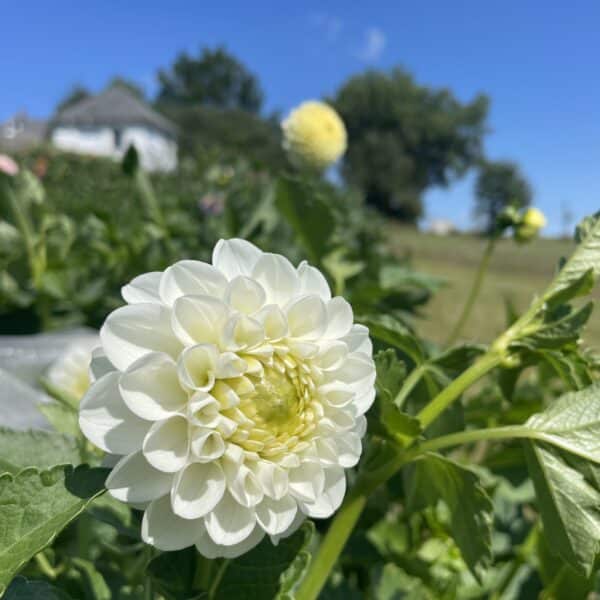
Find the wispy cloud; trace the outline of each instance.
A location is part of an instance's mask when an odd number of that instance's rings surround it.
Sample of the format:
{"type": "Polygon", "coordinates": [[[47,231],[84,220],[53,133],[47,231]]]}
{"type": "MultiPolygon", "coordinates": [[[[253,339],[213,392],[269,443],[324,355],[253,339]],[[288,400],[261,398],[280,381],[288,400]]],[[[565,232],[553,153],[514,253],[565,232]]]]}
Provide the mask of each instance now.
{"type": "Polygon", "coordinates": [[[322,33],[327,42],[334,43],[338,40],[343,29],[343,21],[337,16],[326,13],[319,12],[310,14],[310,21],[312,25],[322,33]]]}
{"type": "Polygon", "coordinates": [[[365,62],[375,62],[380,58],[387,44],[387,36],[379,27],[370,27],[365,30],[362,46],[357,54],[359,59],[365,62]]]}

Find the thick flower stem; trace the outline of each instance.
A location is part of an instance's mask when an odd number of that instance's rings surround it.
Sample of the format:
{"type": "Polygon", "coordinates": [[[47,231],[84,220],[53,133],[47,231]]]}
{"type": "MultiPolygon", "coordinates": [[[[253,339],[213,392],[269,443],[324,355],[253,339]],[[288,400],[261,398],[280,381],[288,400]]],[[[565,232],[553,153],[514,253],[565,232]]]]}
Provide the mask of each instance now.
{"type": "Polygon", "coordinates": [[[296,594],[296,600],[316,600],[340,554],[355,526],[367,501],[367,493],[363,491],[353,491],[347,497],[335,517],[316,554],[312,559],[309,571],[296,594]]]}
{"type": "Polygon", "coordinates": [[[468,318],[478,296],[494,250],[496,241],[496,237],[491,237],[488,241],[477,271],[468,297],[464,305],[461,313],[446,342],[446,346],[450,346],[457,341],[468,318]]]}

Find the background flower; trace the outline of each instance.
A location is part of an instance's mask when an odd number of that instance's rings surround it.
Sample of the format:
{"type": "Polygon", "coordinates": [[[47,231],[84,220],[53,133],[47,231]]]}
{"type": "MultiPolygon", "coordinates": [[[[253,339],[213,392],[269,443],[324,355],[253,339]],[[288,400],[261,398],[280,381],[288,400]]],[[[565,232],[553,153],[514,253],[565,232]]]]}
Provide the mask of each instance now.
{"type": "Polygon", "coordinates": [[[343,121],[335,110],[327,104],[319,101],[308,101],[295,108],[282,123],[282,127],[284,134],[284,146],[294,160],[303,165],[320,169],[326,168],[337,161],[346,152],[347,142],[347,134],[343,121]]]}
{"type": "Polygon", "coordinates": [[[358,463],[366,421],[364,414],[373,403],[375,372],[367,328],[354,324],[351,306],[341,297],[333,298],[323,274],[305,262],[295,269],[284,256],[265,253],[244,240],[219,241],[214,250],[212,265],[184,259],[164,271],[142,274],[122,289],[127,305],[110,314],[100,332],[104,356],[95,356],[91,368],[97,379],[81,403],[80,425],[87,438],[107,452],[121,456],[106,483],[113,497],[145,509],[142,528],[143,539],[163,550],[179,549],[194,544],[205,557],[234,557],[248,550],[269,534],[273,542],[292,533],[306,517],[328,518],[339,506],[347,489],[344,470],[358,463]]]}
{"type": "Polygon", "coordinates": [[[4,154],[0,154],[0,172],[1,172],[9,176],[16,176],[19,172],[19,167],[17,163],[9,156],[4,154]]]}

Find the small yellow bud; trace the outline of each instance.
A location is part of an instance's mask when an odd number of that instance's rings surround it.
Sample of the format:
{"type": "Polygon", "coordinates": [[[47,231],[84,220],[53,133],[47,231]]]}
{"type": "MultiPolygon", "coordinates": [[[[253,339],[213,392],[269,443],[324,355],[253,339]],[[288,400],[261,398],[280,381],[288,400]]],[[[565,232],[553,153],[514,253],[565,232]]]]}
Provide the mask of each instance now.
{"type": "Polygon", "coordinates": [[[323,169],[335,163],[346,151],[347,143],[347,134],[345,126],[339,115],[331,106],[319,101],[307,101],[294,109],[282,123],[282,127],[284,135],[284,147],[289,153],[292,159],[301,165],[319,169],[323,169]]]}
{"type": "Polygon", "coordinates": [[[547,221],[545,216],[538,208],[528,208],[522,215],[519,223],[515,227],[515,239],[519,242],[524,243],[529,241],[536,237],[541,229],[547,225],[547,221]]]}

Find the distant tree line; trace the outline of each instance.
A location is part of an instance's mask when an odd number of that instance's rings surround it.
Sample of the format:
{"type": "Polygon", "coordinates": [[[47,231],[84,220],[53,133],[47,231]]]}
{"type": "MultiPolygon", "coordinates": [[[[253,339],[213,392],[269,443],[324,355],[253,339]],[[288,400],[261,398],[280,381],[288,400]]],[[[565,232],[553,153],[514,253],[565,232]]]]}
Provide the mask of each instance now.
{"type": "MultiPolygon", "coordinates": [[[[438,89],[419,84],[403,69],[395,68],[390,71],[371,70],[352,77],[328,100],[342,116],[348,130],[349,146],[339,170],[345,183],[361,190],[367,201],[385,213],[408,223],[416,223],[423,215],[423,194],[433,186],[447,186],[470,170],[477,169],[475,213],[484,230],[490,230],[500,212],[508,205],[525,206],[531,201],[531,188],[515,163],[507,162],[491,162],[484,157],[483,142],[487,129],[489,99],[481,94],[467,102],[460,101],[449,89],[438,89]]],[[[227,158],[248,157],[267,168],[277,170],[290,167],[281,146],[280,115],[263,115],[264,94],[256,76],[240,61],[221,47],[214,49],[203,49],[196,57],[185,52],[178,55],[171,66],[158,72],[159,89],[154,100],[155,107],[179,126],[181,152],[195,157],[218,156],[227,158]]],[[[56,109],[60,111],[90,95],[89,90],[76,85],[56,109]]],[[[144,91],[131,81],[116,76],[109,84],[122,86],[143,99],[144,91]]]]}

